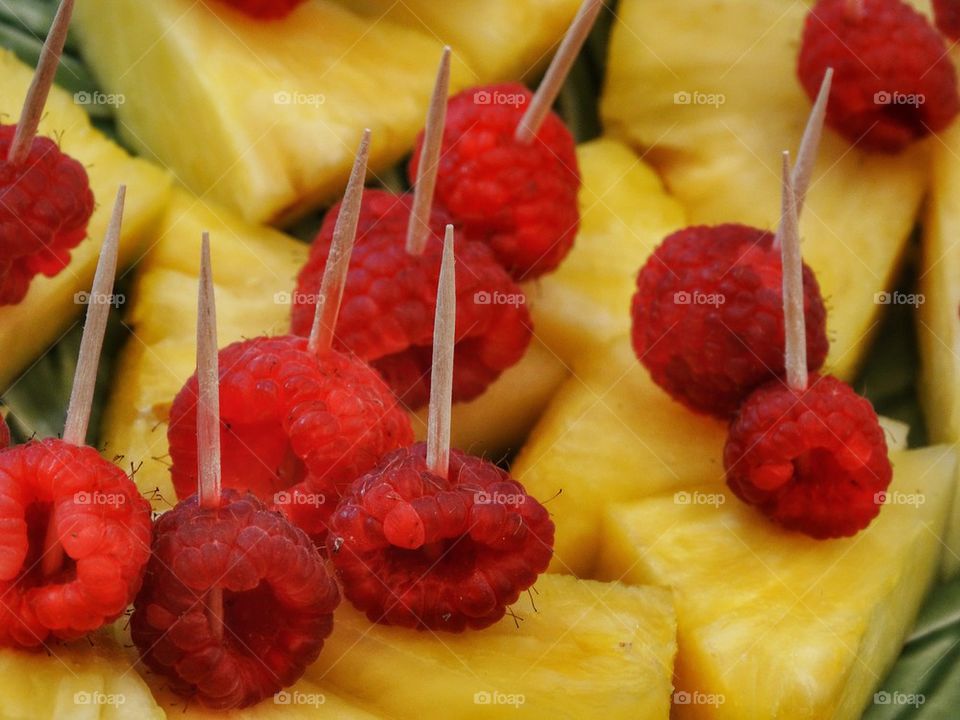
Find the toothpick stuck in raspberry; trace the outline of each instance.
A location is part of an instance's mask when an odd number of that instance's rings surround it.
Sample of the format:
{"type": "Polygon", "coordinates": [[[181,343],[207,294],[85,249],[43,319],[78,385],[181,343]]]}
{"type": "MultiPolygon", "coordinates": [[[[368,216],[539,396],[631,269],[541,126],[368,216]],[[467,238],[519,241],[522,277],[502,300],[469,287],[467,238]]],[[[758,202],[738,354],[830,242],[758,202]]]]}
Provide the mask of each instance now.
{"type": "Polygon", "coordinates": [[[454,227],[448,224],[446,228],[438,286],[432,354],[431,385],[428,420],[426,461],[430,471],[442,478],[447,478],[449,462],[456,313],[456,285],[454,261],[454,227]]]}
{"type": "Polygon", "coordinates": [[[792,179],[789,152],[784,151],[782,158],[782,219],[777,235],[781,249],[783,298],[785,333],[785,365],[788,385],[794,390],[803,391],[807,384],[806,331],[804,309],[803,264],[801,253],[797,213],[797,197],[792,179]]]}
{"type": "Polygon", "coordinates": [[[315,353],[329,350],[332,344],[355,240],[361,208],[371,135],[370,129],[365,129],[363,133],[333,233],[333,238],[322,279],[308,345],[309,351],[315,353]]]}
{"type": "Polygon", "coordinates": [[[587,38],[604,4],[603,0],[584,0],[551,63],[526,112],[521,119],[515,133],[515,139],[521,143],[530,143],[536,135],[554,103],[579,52],[587,38]]]}
{"type": "Polygon", "coordinates": [[[430,220],[439,164],[444,130],[449,89],[451,49],[447,45],[443,50],[429,107],[424,133],[424,139],[419,158],[417,176],[415,184],[413,207],[409,221],[406,243],[407,252],[416,255],[422,254],[431,231],[430,220]]]}
{"type": "Polygon", "coordinates": [[[796,208],[798,216],[802,210],[805,201],[817,155],[824,125],[832,80],[834,72],[832,67],[828,67],[825,73],[802,136],[791,178],[796,198],[796,208]]]}
{"type": "Polygon", "coordinates": [[[197,419],[198,443],[198,494],[200,506],[204,508],[215,508],[219,506],[221,493],[219,379],[215,302],[210,255],[210,233],[204,232],[202,236],[198,300],[197,331],[197,358],[198,396],[197,419]]]}
{"type": "Polygon", "coordinates": [[[13,165],[20,165],[26,158],[36,134],[60,61],[67,36],[75,0],[61,0],[59,7],[44,44],[34,77],[25,101],[13,140],[8,150],[7,160],[13,165]]]}

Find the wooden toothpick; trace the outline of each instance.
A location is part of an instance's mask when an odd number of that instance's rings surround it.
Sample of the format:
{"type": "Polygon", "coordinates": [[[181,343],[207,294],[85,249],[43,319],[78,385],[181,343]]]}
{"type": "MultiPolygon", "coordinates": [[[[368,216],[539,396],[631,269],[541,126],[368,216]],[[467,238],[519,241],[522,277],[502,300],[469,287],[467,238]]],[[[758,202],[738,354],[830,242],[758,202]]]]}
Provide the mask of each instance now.
{"type": "Polygon", "coordinates": [[[788,385],[795,390],[804,390],[807,385],[807,367],[802,264],[795,192],[793,186],[789,152],[784,151],[783,156],[782,175],[783,179],[781,233],[782,283],[785,327],[785,365],[788,385]]]}
{"type": "Polygon", "coordinates": [[[423,252],[430,232],[430,218],[441,152],[446,117],[447,99],[449,91],[451,48],[447,45],[443,50],[429,107],[424,133],[424,139],[420,154],[413,205],[407,232],[406,249],[408,253],[418,255],[423,252]]]}
{"type": "Polygon", "coordinates": [[[218,353],[215,298],[210,255],[210,239],[208,231],[202,234],[201,261],[198,296],[197,333],[197,367],[198,389],[197,423],[198,435],[198,497],[200,506],[206,508],[216,508],[220,506],[221,484],[221,462],[218,353]]]}
{"type": "Polygon", "coordinates": [[[521,119],[515,133],[515,139],[521,143],[528,143],[533,140],[556,99],[577,56],[588,36],[604,4],[603,0],[584,0],[577,13],[533,98],[529,107],[521,119]]]}
{"type": "Polygon", "coordinates": [[[67,36],[75,0],[62,0],[44,44],[32,82],[28,91],[7,157],[8,162],[14,165],[19,165],[26,159],[37,131],[60,61],[67,36]]]}
{"type": "Polygon", "coordinates": [[[816,160],[823,129],[833,75],[833,68],[828,68],[824,74],[818,94],[812,108],[799,146],[795,165],[792,174],[792,183],[796,196],[796,204],[798,216],[802,210],[816,160]]]}
{"type": "Polygon", "coordinates": [[[429,470],[440,477],[447,478],[449,464],[456,311],[456,291],[453,225],[447,224],[445,234],[442,263],[439,277],[434,329],[430,395],[428,421],[426,462],[429,470]]]}
{"type": "Polygon", "coordinates": [[[359,219],[370,144],[371,130],[365,129],[363,133],[345,193],[334,228],[333,236],[318,295],[311,333],[308,342],[308,348],[312,353],[324,352],[331,347],[338,317],[359,219]]]}
{"type": "Polygon", "coordinates": [[[110,309],[112,304],[126,191],[126,185],[121,185],[118,190],[110,223],[101,249],[98,263],[88,300],[85,323],[68,408],[63,436],[63,440],[74,445],[81,445],[85,443],[102,347],[110,309]]]}

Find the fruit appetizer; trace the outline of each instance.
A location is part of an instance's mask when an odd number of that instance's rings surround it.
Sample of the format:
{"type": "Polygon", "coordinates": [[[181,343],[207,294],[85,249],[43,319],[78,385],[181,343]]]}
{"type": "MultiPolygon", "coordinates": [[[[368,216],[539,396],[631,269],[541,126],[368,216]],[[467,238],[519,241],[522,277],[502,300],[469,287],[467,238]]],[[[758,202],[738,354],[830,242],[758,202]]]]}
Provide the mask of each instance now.
{"type": "Polygon", "coordinates": [[[121,185],[97,269],[62,441],[58,439],[35,440],[0,451],[0,477],[3,485],[4,513],[3,559],[0,582],[4,599],[0,616],[0,646],[38,649],[57,640],[70,641],[87,635],[121,616],[139,589],[149,554],[151,518],[149,505],[128,476],[85,443],[99,357],[112,297],[125,193],[121,185]]]}

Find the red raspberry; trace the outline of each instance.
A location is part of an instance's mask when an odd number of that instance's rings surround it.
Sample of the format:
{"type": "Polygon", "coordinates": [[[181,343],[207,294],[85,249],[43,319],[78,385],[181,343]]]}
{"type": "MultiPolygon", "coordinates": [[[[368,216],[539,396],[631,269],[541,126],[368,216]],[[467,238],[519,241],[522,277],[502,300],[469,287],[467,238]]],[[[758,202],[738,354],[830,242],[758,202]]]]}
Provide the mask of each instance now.
{"type": "Polygon", "coordinates": [[[10,444],[11,440],[11,436],[9,428],[4,418],[0,415],[0,450],[6,449],[10,444]]]}
{"type": "Polygon", "coordinates": [[[266,20],[272,20],[284,18],[306,0],[219,0],[237,10],[255,18],[266,20]]]}
{"type": "MultiPolygon", "coordinates": [[[[632,308],[632,340],[636,354],[649,371],[653,380],[674,398],[694,410],[726,419],[736,411],[745,396],[758,385],[784,373],[785,336],[782,293],[782,266],[779,251],[773,248],[773,233],[745,226],[729,224],[711,227],[701,226],[689,227],[669,235],[654,252],[639,273],[632,308]]],[[[827,356],[826,312],[814,273],[803,265],[808,367],[819,369],[827,356]]]]}
{"type": "Polygon", "coordinates": [[[373,622],[414,628],[460,632],[468,627],[478,629],[495,623],[547,567],[552,555],[554,526],[546,510],[497,465],[451,449],[448,481],[427,470],[423,442],[390,454],[379,466],[355,483],[338,508],[332,520],[330,549],[347,598],[373,622]]]}
{"type": "Polygon", "coordinates": [[[870,403],[836,378],[811,373],[807,390],[796,391],[777,381],[766,384],[747,398],[731,426],[724,452],[724,462],[729,486],[737,496],[786,528],[800,531],[819,539],[849,536],[868,526],[878,513],[892,476],[884,434],[870,403]]]}
{"type": "MultiPolygon", "coordinates": [[[[70,262],[70,253],[86,236],[88,223],[94,209],[94,199],[86,172],[80,163],[61,152],[53,141],[44,137],[35,137],[25,162],[18,166],[0,159],[0,259],[0,305],[19,303],[25,295],[33,277],[40,273],[52,278],[70,262]]],[[[16,125],[0,125],[0,158],[6,158],[16,129],[16,125]]]]}
{"type": "MultiPolygon", "coordinates": [[[[251,492],[268,504],[280,504],[303,529],[320,540],[342,491],[379,462],[383,455],[414,440],[409,417],[398,407],[394,395],[373,369],[357,359],[334,351],[318,354],[308,351],[306,338],[286,336],[273,338],[262,337],[232,344],[219,351],[222,460],[223,486],[251,492]]],[[[193,495],[197,486],[197,375],[190,378],[173,401],[168,432],[174,486],[180,499],[193,495]]]]}
{"type": "MultiPolygon", "coordinates": [[[[533,94],[520,84],[512,83],[470,89],[451,98],[448,105],[435,194],[436,203],[445,208],[471,236],[489,243],[502,264],[518,279],[530,279],[554,270],[570,251],[579,227],[578,196],[580,181],[574,138],[558,116],[551,112],[530,144],[517,143],[513,135],[533,94]]],[[[412,182],[416,179],[423,136],[422,132],[417,141],[408,172],[412,182]]]]}
{"type": "Polygon", "coordinates": [[[51,639],[74,640],[120,617],[139,589],[150,551],[151,523],[149,503],[141,497],[132,481],[116,466],[100,457],[92,448],[75,446],[53,438],[29,443],[0,452],[0,583],[0,646],[37,647],[51,639]],[[41,566],[49,522],[54,522],[64,557],[55,572],[44,575],[41,566]]]}
{"type": "Polygon", "coordinates": [[[933,8],[935,24],[939,31],[949,38],[954,41],[960,40],[960,0],[933,0],[932,4],[933,8]]]}
{"type": "Polygon", "coordinates": [[[825,121],[849,140],[868,150],[897,152],[915,140],[947,127],[960,109],[956,73],[943,39],[924,16],[900,0],[862,0],[862,13],[858,16],[850,0],[820,0],[808,14],[798,60],[798,77],[811,100],[816,97],[826,68],[833,67],[835,72],[825,121]]]}
{"type": "MultiPolygon", "coordinates": [[[[413,410],[426,404],[429,398],[434,315],[442,249],[443,214],[434,219],[435,228],[422,255],[412,256],[405,251],[405,237],[412,201],[409,195],[396,195],[383,191],[369,190],[364,193],[359,225],[336,332],[335,347],[355,354],[371,363],[383,375],[398,397],[413,410]]],[[[459,236],[456,242],[457,324],[453,401],[467,401],[480,395],[500,374],[522,358],[533,332],[523,290],[514,283],[485,245],[459,236]]],[[[299,276],[292,315],[292,331],[298,334],[309,334],[314,314],[313,297],[318,293],[332,238],[333,228],[340,205],[330,210],[311,248],[311,254],[299,276]]]]}
{"type": "Polygon", "coordinates": [[[132,637],[148,667],[171,679],[177,692],[196,696],[203,705],[216,709],[241,708],[255,703],[294,683],[317,657],[332,628],[334,610],[340,601],[338,590],[308,536],[250,495],[225,489],[219,509],[199,508],[195,495],[160,517],[156,523],[153,551],[131,621],[132,637]],[[223,634],[218,638],[207,615],[206,596],[215,587],[223,589],[223,634]]]}

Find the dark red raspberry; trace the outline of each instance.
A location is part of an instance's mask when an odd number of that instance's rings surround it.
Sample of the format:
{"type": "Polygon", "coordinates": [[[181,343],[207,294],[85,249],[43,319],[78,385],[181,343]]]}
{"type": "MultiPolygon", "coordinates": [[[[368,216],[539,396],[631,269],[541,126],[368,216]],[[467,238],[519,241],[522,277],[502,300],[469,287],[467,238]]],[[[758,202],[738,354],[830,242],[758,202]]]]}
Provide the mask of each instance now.
{"type": "Polygon", "coordinates": [[[816,97],[826,68],[833,67],[835,72],[830,93],[826,122],[849,140],[868,150],[897,152],[915,140],[947,127],[960,109],[956,73],[943,39],[924,16],[900,0],[862,0],[862,12],[858,14],[853,3],[848,0],[820,0],[810,12],[806,21],[798,62],[798,77],[811,100],[816,97]]]}
{"type": "Polygon", "coordinates": [[[132,637],[148,667],[170,679],[178,693],[197,697],[204,706],[220,709],[247,707],[294,683],[317,657],[332,628],[334,610],[339,602],[339,591],[308,536],[252,496],[225,489],[219,509],[199,508],[195,495],[160,517],[156,523],[153,552],[131,621],[132,637]],[[216,587],[223,590],[223,634],[217,638],[207,605],[207,594],[216,587]]]}
{"type": "Polygon", "coordinates": [[[870,403],[837,378],[810,374],[807,390],[796,391],[777,380],[763,386],[747,398],[731,426],[724,452],[724,463],[730,488],[742,500],[757,507],[778,524],[820,539],[850,536],[867,527],[878,513],[892,476],[884,433],[870,403]]]}
{"type": "Polygon", "coordinates": [[[10,446],[11,436],[9,428],[4,418],[0,415],[0,450],[5,449],[10,446]]]}
{"type": "MultiPolygon", "coordinates": [[[[383,191],[366,190],[336,333],[335,347],[355,354],[371,363],[383,375],[398,397],[413,410],[426,404],[429,398],[434,315],[442,249],[443,214],[437,216],[424,253],[416,257],[405,252],[405,238],[412,200],[409,195],[396,195],[383,191]]],[[[497,262],[487,246],[462,236],[455,238],[457,298],[457,342],[455,348],[453,401],[466,401],[477,397],[505,370],[521,359],[532,336],[532,324],[522,291],[497,262]]],[[[332,238],[333,228],[340,205],[330,210],[313,244],[309,259],[299,275],[292,316],[292,331],[298,334],[310,334],[316,299],[332,238]]]]}
{"type": "Polygon", "coordinates": [[[92,448],[74,446],[56,439],[31,442],[0,452],[0,598],[0,646],[37,647],[51,639],[74,640],[120,617],[139,590],[150,551],[151,523],[149,503],[140,496],[133,482],[116,466],[100,457],[92,448]],[[49,525],[53,521],[63,554],[60,564],[44,573],[42,565],[49,525]]]}
{"type": "Polygon", "coordinates": [[[955,41],[960,40],[960,0],[933,0],[932,4],[933,8],[935,24],[938,30],[951,40],[955,41]]]}
{"type": "Polygon", "coordinates": [[[555,528],[543,506],[525,492],[524,488],[496,465],[451,449],[449,479],[443,479],[427,470],[423,442],[392,453],[375,469],[355,483],[338,508],[332,521],[330,549],[347,598],[373,622],[422,629],[458,631],[487,627],[497,621],[547,567],[552,555],[555,528]]]}
{"type": "MultiPolygon", "coordinates": [[[[445,208],[472,237],[490,244],[502,264],[518,279],[530,279],[554,270],[570,251],[579,227],[578,196],[580,181],[574,138],[558,115],[550,113],[531,143],[525,144],[514,140],[514,134],[533,94],[521,84],[510,83],[473,88],[460,93],[449,100],[435,192],[435,202],[445,208]]],[[[416,178],[423,136],[422,132],[416,144],[408,172],[412,182],[416,178]]]]}
{"type": "Polygon", "coordinates": [[[219,0],[219,1],[255,18],[266,20],[272,20],[284,18],[306,0],[219,0]]]}
{"type": "Polygon", "coordinates": [[[36,137],[24,162],[16,167],[5,160],[16,129],[16,125],[0,125],[0,169],[0,288],[0,305],[19,303],[25,296],[31,280],[38,272],[52,278],[69,263],[70,253],[86,236],[88,223],[94,209],[94,201],[86,171],[80,163],[61,152],[53,141],[45,137],[36,137]]]}
{"type": "MultiPolygon", "coordinates": [[[[299,526],[319,540],[325,535],[327,521],[343,489],[378,463],[384,454],[414,441],[411,423],[382,379],[364,362],[339,352],[310,353],[305,337],[285,336],[272,338],[261,337],[232,344],[219,351],[222,466],[223,486],[251,492],[269,505],[279,504],[299,526]]],[[[197,375],[190,378],[173,401],[168,432],[173,482],[180,499],[193,495],[197,487],[197,375]]]]}
{"type": "MultiPolygon", "coordinates": [[[[691,226],[668,236],[654,252],[639,273],[632,308],[632,337],[634,350],[655,381],[674,398],[694,410],[723,418],[731,417],[751,389],[784,373],[785,337],[782,292],[782,267],[779,250],[773,248],[773,233],[741,225],[691,226]]],[[[820,369],[827,355],[826,312],[814,273],[803,265],[808,368],[820,369]]]]}

